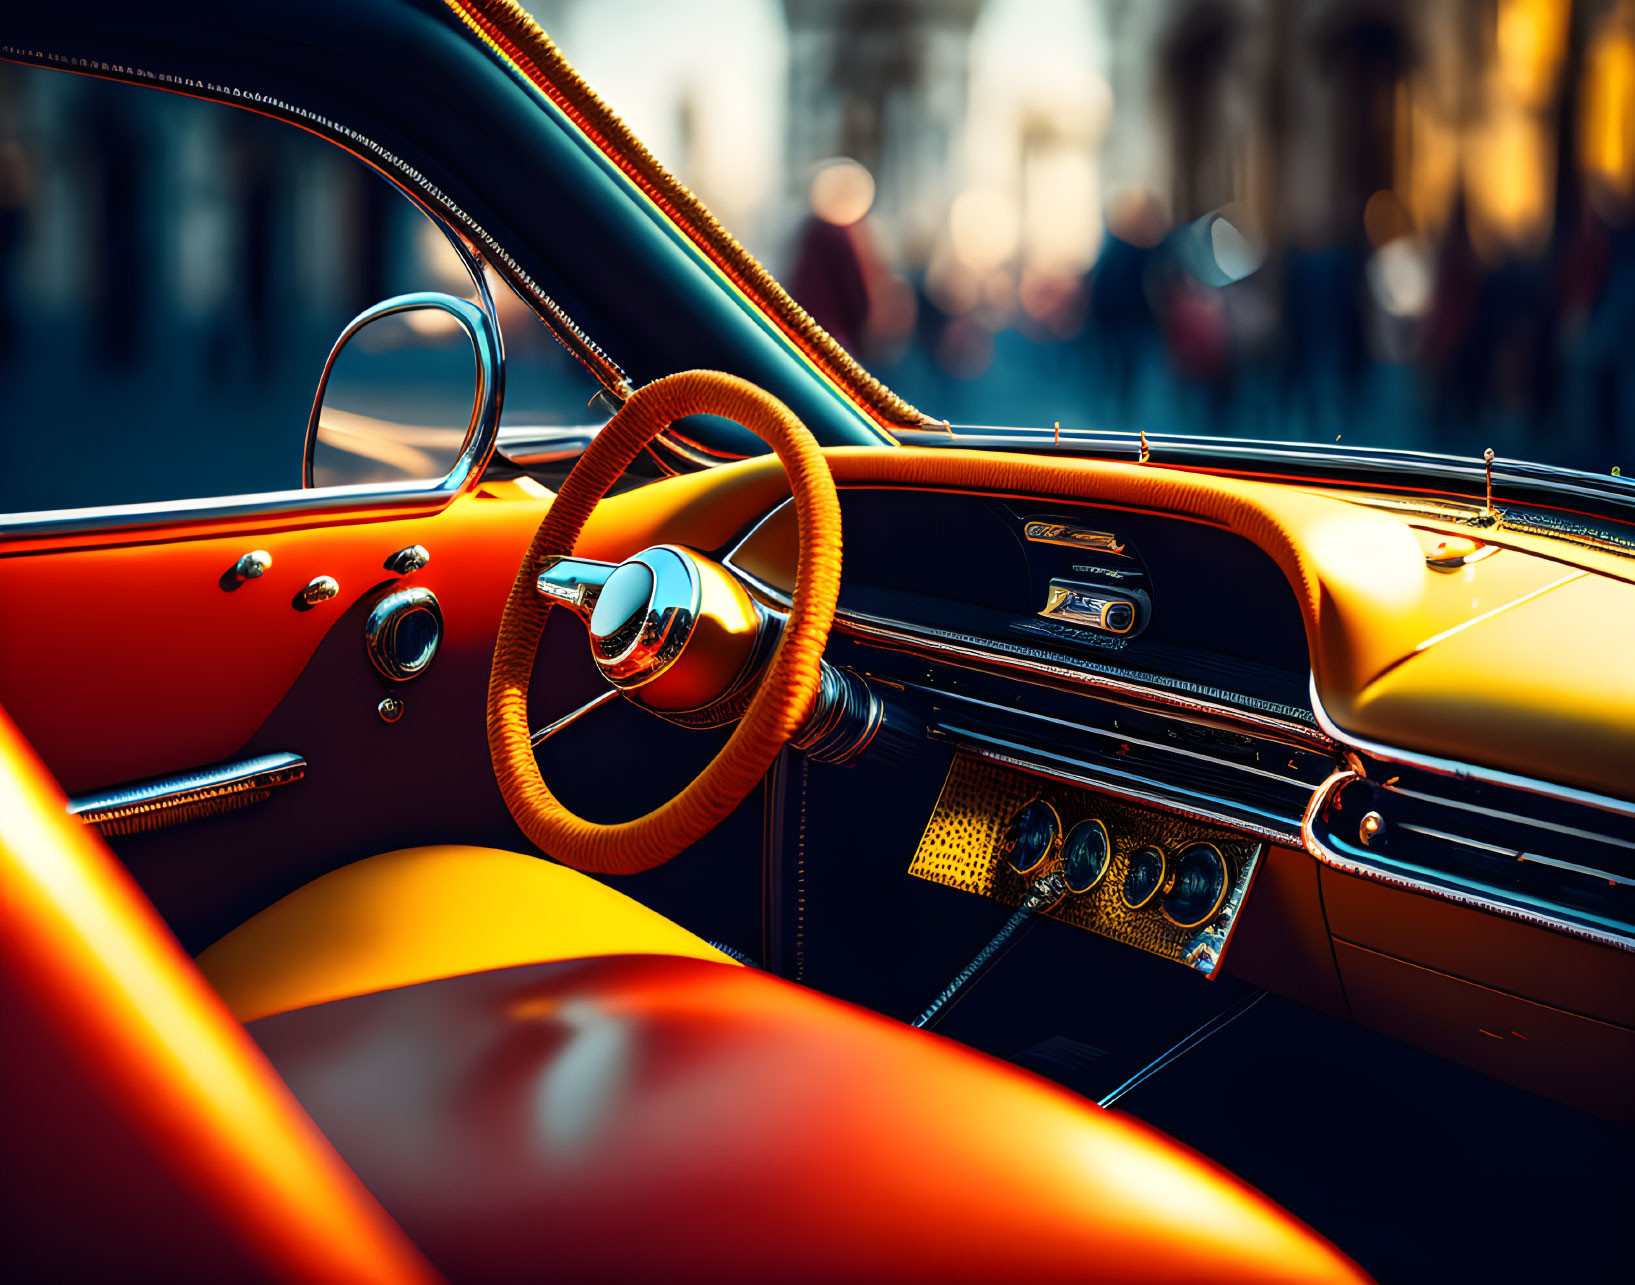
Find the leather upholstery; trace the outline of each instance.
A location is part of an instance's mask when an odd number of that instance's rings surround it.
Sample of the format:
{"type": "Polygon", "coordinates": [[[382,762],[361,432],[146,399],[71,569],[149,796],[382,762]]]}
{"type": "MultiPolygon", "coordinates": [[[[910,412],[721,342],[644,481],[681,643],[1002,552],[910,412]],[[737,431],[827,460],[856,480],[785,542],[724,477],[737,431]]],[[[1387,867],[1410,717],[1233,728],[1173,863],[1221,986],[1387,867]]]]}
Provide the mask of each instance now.
{"type": "Polygon", "coordinates": [[[802,422],[777,399],[739,377],[711,371],[692,371],[661,378],[635,392],[601,431],[568,476],[524,557],[500,622],[487,703],[490,752],[501,791],[522,832],[550,856],[579,870],[628,875],[660,865],[709,833],[758,785],[783,747],[807,720],[818,692],[822,655],[834,614],[841,576],[841,533],[838,501],[824,456],[802,422]],[[554,797],[542,779],[530,737],[527,695],[535,654],[551,604],[535,588],[545,558],[574,553],[582,529],[608,490],[647,443],[680,417],[705,413],[726,417],[746,427],[773,447],[794,496],[800,536],[799,562],[788,620],[750,704],[721,751],[680,794],[645,816],[618,824],[594,824],[575,815],[554,797]]]}
{"type": "Polygon", "coordinates": [[[368,858],[323,875],[262,911],[199,954],[198,966],[241,1022],[346,997],[495,968],[607,954],[671,954],[728,963],[734,962],[702,939],[635,900],[583,874],[539,858],[497,849],[442,844],[368,858]]]}
{"type": "Polygon", "coordinates": [[[336,1155],[181,949],[135,884],[94,833],[67,815],[65,798],[4,713],[0,711],[0,1010],[7,1047],[0,1059],[0,1150],[8,1176],[0,1251],[0,1280],[422,1282],[436,1279],[424,1260],[336,1155]]]}
{"type": "Polygon", "coordinates": [[[450,1280],[969,1281],[1360,1281],[1358,1268],[1247,1186],[1138,1122],[973,1051],[756,971],[683,958],[652,956],[578,960],[501,970],[349,999],[260,1020],[248,1029],[353,1167],[450,1280]]]}

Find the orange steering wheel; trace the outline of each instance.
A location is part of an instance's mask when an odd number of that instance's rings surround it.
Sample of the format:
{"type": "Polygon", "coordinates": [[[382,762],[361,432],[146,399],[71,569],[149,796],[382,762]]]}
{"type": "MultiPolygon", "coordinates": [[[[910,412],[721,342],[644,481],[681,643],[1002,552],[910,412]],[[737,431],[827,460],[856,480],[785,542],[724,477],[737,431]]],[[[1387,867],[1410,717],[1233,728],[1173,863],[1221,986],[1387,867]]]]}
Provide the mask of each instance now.
{"type": "MultiPolygon", "coordinates": [[[[841,518],[831,472],[813,436],[781,401],[740,377],[706,370],[664,376],[634,393],[595,438],[568,475],[529,547],[507,600],[498,633],[487,699],[487,737],[500,790],[520,829],[548,855],[579,870],[624,875],[656,867],[697,841],[728,816],[768,772],[781,748],[806,724],[819,694],[821,660],[834,615],[841,576],[841,518]],[[526,696],[538,644],[553,602],[567,595],[542,582],[542,571],[571,561],[578,537],[594,508],[641,450],[675,420],[691,414],[712,414],[733,420],[765,440],[777,454],[792,489],[799,530],[799,559],[791,610],[754,694],[725,746],[680,793],[653,811],[632,821],[602,825],[579,817],[558,801],[542,779],[531,742],[526,696]]],[[[622,638],[661,626],[658,612],[637,610],[626,623],[622,638]]],[[[650,589],[654,577],[643,567],[625,578],[650,589]]],[[[655,552],[701,562],[686,551],[663,546],[655,552]]]]}

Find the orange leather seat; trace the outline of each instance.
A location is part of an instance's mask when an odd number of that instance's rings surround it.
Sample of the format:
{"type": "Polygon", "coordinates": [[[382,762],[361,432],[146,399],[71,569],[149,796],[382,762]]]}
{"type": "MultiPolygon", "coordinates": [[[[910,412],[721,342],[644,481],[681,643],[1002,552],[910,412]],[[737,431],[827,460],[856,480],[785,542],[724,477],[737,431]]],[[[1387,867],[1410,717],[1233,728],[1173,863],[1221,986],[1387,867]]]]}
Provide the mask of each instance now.
{"type": "Polygon", "coordinates": [[[10,1278],[427,1282],[601,1279],[815,1280],[836,1278],[1339,1282],[1364,1279],[1352,1263],[1258,1193],[1137,1122],[972,1051],[759,972],[682,954],[621,955],[502,967],[318,1003],[240,1026],[99,839],[68,816],[62,793],[0,712],[0,1002],[11,1043],[0,1065],[0,1145],[14,1174],[0,1245],[0,1276],[10,1278]]]}
{"type": "Polygon", "coordinates": [[[280,899],[206,949],[196,962],[240,1022],[340,998],[496,968],[607,954],[668,954],[732,963],[730,957],[656,911],[578,871],[518,852],[461,845],[437,845],[382,854],[333,870],[280,899]]]}
{"type": "Polygon", "coordinates": [[[256,1021],[247,1028],[341,1154],[438,1268],[452,1280],[967,1281],[1357,1281],[1362,1275],[1333,1249],[1254,1191],[1131,1118],[1099,1109],[1060,1088],[961,1046],[754,970],[676,956],[621,956],[509,968],[355,997],[256,1021]]]}

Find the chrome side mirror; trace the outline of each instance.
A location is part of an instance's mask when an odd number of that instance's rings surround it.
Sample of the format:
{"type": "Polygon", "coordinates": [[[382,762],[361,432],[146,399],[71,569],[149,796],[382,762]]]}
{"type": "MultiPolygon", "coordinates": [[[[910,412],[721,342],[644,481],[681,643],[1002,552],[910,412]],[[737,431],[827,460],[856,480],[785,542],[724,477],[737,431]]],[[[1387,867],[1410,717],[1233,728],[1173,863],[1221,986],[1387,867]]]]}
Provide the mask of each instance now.
{"type": "Polygon", "coordinates": [[[308,488],[438,481],[455,490],[490,455],[497,432],[503,373],[499,336],[486,313],[478,305],[449,295],[429,292],[396,296],[367,309],[347,325],[329,354],[320,379],[307,429],[303,462],[303,485],[308,488]]]}

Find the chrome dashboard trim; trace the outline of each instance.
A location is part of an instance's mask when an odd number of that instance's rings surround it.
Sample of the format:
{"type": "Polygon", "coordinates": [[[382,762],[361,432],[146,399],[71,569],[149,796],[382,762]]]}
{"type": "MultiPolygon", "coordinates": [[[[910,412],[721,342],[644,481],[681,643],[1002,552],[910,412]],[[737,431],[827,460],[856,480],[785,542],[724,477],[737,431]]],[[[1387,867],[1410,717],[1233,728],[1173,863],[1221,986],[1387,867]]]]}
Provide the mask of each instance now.
{"type": "Polygon", "coordinates": [[[1322,731],[1338,743],[1382,761],[1415,768],[1440,776],[1494,785],[1564,802],[1592,807],[1635,819],[1635,803],[1521,775],[1389,746],[1349,733],[1334,723],[1322,704],[1314,672],[1310,681],[1310,699],[1313,712],[1322,731]]]}
{"type": "MultiPolygon", "coordinates": [[[[1135,682],[1070,666],[1065,659],[1059,663],[1004,651],[977,638],[951,634],[938,629],[879,618],[843,608],[835,613],[836,627],[856,637],[907,649],[934,659],[1014,671],[1068,686],[1101,691],[1255,729],[1296,742],[1301,746],[1327,752],[1334,748],[1330,738],[1319,730],[1294,721],[1158,686],[1135,682]]],[[[730,553],[724,563],[755,595],[786,611],[789,605],[789,596],[732,563],[730,553]]]]}
{"type": "Polygon", "coordinates": [[[1166,744],[1126,733],[1079,723],[1015,706],[1001,705],[962,694],[929,688],[921,684],[905,683],[903,687],[926,693],[939,700],[951,700],[1066,728],[1078,733],[1135,745],[1255,775],[1306,791],[1311,787],[1305,781],[1180,746],[1166,744]]]}
{"type": "Polygon", "coordinates": [[[1180,801],[1170,795],[1150,792],[1151,782],[1132,774],[1129,779],[1150,789],[1133,789],[1126,783],[1091,774],[1100,770],[1065,758],[1054,764],[1040,762],[1045,752],[956,728],[943,728],[942,735],[961,750],[977,757],[1050,779],[1151,806],[1167,813],[1217,825],[1261,839],[1285,845],[1300,843],[1300,829],[1296,826],[1282,829],[1249,821],[1229,813],[1180,801]]]}
{"type": "Polygon", "coordinates": [[[1354,769],[1344,768],[1332,773],[1312,794],[1301,823],[1300,839],[1307,852],[1323,864],[1343,873],[1368,879],[1396,888],[1433,897],[1561,933],[1594,943],[1635,953],[1635,936],[1595,928],[1463,889],[1455,889],[1351,859],[1324,846],[1315,834],[1315,820],[1333,794],[1350,780],[1363,779],[1354,769]]]}
{"type": "Polygon", "coordinates": [[[304,777],[308,765],[303,756],[281,751],[71,797],[66,811],[89,825],[99,826],[136,816],[170,812],[213,800],[290,784],[304,777]]]}
{"type": "Polygon", "coordinates": [[[1583,839],[1635,850],[1635,842],[1617,837],[1467,802],[1440,797],[1404,787],[1394,782],[1382,783],[1381,788],[1407,798],[1489,817],[1507,823],[1547,830],[1574,838],[1583,839]]]}

